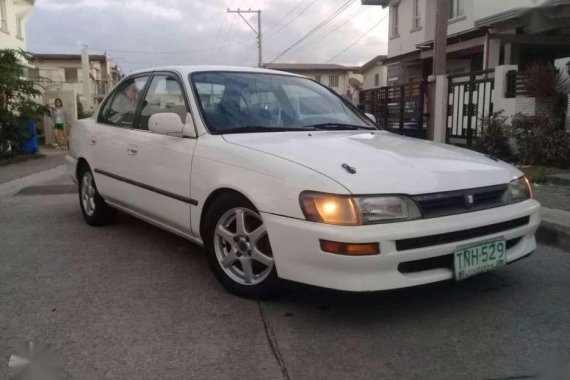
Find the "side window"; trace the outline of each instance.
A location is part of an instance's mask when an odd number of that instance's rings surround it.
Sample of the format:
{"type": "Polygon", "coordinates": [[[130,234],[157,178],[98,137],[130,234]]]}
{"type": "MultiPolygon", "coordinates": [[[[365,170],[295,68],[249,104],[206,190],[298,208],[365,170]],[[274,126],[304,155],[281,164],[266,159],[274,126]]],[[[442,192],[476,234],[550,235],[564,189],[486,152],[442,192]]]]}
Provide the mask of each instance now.
{"type": "Polygon", "coordinates": [[[186,120],[187,111],[188,112],[184,98],[184,94],[178,82],[174,76],[166,75],[157,75],[152,80],[143,103],[140,116],[140,120],[138,128],[142,130],[148,130],[148,124],[150,117],[154,114],[168,112],[178,114],[183,122],[186,120]]]}
{"type": "Polygon", "coordinates": [[[111,98],[105,105],[99,119],[100,122],[126,128],[132,128],[137,105],[140,101],[141,94],[148,79],[146,75],[145,77],[139,77],[127,80],[117,88],[111,98]]]}

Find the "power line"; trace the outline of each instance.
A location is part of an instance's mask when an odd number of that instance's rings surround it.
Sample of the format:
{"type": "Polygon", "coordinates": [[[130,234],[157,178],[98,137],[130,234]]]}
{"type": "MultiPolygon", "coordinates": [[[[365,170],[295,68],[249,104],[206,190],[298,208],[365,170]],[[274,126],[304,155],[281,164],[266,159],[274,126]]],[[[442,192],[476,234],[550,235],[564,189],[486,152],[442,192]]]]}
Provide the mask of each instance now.
{"type": "Polygon", "coordinates": [[[386,18],[386,16],[385,15],[379,22],[375,24],[368,30],[352,43],[344,49],[330,59],[325,62],[325,63],[329,63],[342,54],[351,48],[355,45],[373,30],[381,24],[386,18]]]}
{"type": "Polygon", "coordinates": [[[340,21],[340,23],[335,26],[327,31],[325,31],[319,35],[315,35],[316,39],[300,44],[300,47],[308,45],[313,44],[322,40],[331,34],[335,32],[345,25],[357,18],[363,13],[367,11],[366,7],[361,7],[364,9],[360,9],[360,12],[354,12],[350,15],[340,21]]]}
{"type": "Polygon", "coordinates": [[[271,60],[270,63],[272,63],[291,50],[308,38],[323,27],[328,23],[349,7],[355,0],[348,0],[335,11],[324,20],[308,32],[298,40],[271,60]]]}
{"type": "Polygon", "coordinates": [[[304,2],[307,0],[300,0],[291,10],[276,23],[275,24],[272,28],[270,28],[267,32],[268,35],[272,33],[274,29],[275,29],[291,14],[304,2]]]}
{"type": "Polygon", "coordinates": [[[313,0],[308,6],[303,9],[294,17],[281,27],[280,28],[269,33],[267,34],[269,35],[273,35],[280,32],[282,30],[288,26],[296,20],[305,13],[308,9],[312,7],[312,5],[318,0],[313,0]]]}

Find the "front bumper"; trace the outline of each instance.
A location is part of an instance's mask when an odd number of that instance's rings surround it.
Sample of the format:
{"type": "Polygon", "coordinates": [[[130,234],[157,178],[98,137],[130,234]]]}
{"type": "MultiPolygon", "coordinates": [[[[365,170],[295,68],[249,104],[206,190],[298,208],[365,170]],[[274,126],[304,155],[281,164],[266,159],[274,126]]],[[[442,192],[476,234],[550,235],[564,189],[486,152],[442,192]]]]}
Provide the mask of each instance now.
{"type": "Polygon", "coordinates": [[[458,247],[495,238],[503,238],[512,243],[507,252],[507,261],[512,262],[530,254],[536,248],[535,233],[540,222],[540,204],[532,199],[521,203],[480,211],[444,217],[403,222],[364,226],[337,226],[311,222],[267,213],[261,213],[269,235],[279,278],[328,288],[351,291],[373,291],[407,287],[440,281],[454,278],[453,269],[448,266],[436,267],[430,264],[429,269],[423,270],[402,270],[406,263],[442,256],[451,255],[458,247]],[[350,243],[365,243],[380,242],[380,255],[355,257],[338,255],[324,252],[320,248],[319,239],[350,243]],[[457,231],[481,231],[480,236],[469,237],[463,240],[450,242],[444,239],[441,244],[432,240],[429,246],[421,246],[421,239],[414,239],[421,247],[403,250],[401,242],[411,239],[451,233],[457,231]],[[500,224],[527,217],[529,222],[509,229],[490,233],[479,227],[500,224]]]}

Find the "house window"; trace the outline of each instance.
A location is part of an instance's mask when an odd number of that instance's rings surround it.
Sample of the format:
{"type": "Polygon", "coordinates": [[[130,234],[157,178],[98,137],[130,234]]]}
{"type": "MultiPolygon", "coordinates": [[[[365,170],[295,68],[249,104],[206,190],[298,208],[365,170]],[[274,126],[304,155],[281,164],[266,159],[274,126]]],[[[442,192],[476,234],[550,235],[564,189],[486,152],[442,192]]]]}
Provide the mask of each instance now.
{"type": "Polygon", "coordinates": [[[413,26],[413,30],[418,30],[421,26],[421,19],[419,7],[419,0],[413,0],[413,20],[412,24],[413,26]]]}
{"type": "Polygon", "coordinates": [[[75,68],[65,68],[64,70],[64,74],[65,78],[64,81],[68,83],[77,83],[78,81],[78,70],[75,68]]]}
{"type": "Polygon", "coordinates": [[[395,4],[391,9],[391,16],[392,14],[391,21],[392,25],[391,30],[391,38],[394,38],[399,37],[399,4],[395,4]]]}
{"type": "Polygon", "coordinates": [[[464,0],[450,0],[450,10],[449,19],[453,19],[461,17],[465,15],[464,2],[464,0]]]}
{"type": "Polygon", "coordinates": [[[329,86],[334,88],[338,87],[339,83],[339,80],[338,75],[330,75],[329,78],[329,86]]]}
{"type": "Polygon", "coordinates": [[[321,82],[321,76],[322,75],[319,74],[315,75],[315,81],[319,82],[320,84],[321,82]]]}
{"type": "Polygon", "coordinates": [[[19,14],[17,17],[16,15],[16,25],[17,29],[16,38],[21,39],[23,39],[22,28],[22,18],[19,14]]]}
{"type": "Polygon", "coordinates": [[[380,76],[377,72],[374,77],[374,83],[377,88],[380,84],[380,76]]]}
{"type": "Polygon", "coordinates": [[[6,0],[0,0],[0,30],[7,33],[8,31],[7,19],[6,0]]]}

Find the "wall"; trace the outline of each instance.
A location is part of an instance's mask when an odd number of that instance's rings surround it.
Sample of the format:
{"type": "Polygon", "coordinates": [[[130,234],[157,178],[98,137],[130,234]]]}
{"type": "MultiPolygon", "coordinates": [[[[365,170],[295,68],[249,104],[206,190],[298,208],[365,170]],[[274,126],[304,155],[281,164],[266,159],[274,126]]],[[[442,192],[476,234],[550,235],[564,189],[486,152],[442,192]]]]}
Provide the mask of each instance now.
{"type": "Polygon", "coordinates": [[[511,10],[521,8],[528,8],[540,6],[549,1],[550,0],[469,0],[477,2],[477,7],[475,7],[473,16],[474,20],[478,20],[484,18],[511,10]]]}
{"type": "Polygon", "coordinates": [[[371,68],[363,73],[363,89],[369,89],[386,86],[387,84],[387,67],[382,65],[376,65],[371,68]],[[378,74],[380,79],[380,82],[378,86],[375,83],[375,75],[378,74]]]}
{"type": "Polygon", "coordinates": [[[26,45],[25,41],[26,35],[26,25],[29,14],[33,7],[32,5],[25,1],[20,1],[17,3],[13,0],[6,0],[6,5],[8,29],[7,32],[0,31],[0,49],[21,49],[26,50],[26,45]],[[18,39],[17,32],[17,16],[20,15],[22,24],[21,29],[22,35],[18,39]]]}
{"type": "Polygon", "coordinates": [[[395,37],[390,34],[392,30],[392,15],[390,15],[390,23],[388,31],[389,35],[389,44],[388,49],[389,57],[391,57],[411,52],[416,50],[416,45],[426,41],[426,31],[429,30],[428,25],[434,24],[427,20],[428,15],[427,10],[427,2],[431,0],[420,0],[419,5],[419,10],[421,17],[420,25],[421,26],[419,30],[412,31],[413,19],[413,0],[400,0],[399,5],[399,37],[395,37]]]}
{"type": "MultiPolygon", "coordinates": [[[[392,0],[391,5],[399,3],[399,37],[394,38],[390,35],[388,52],[389,58],[414,51],[416,51],[416,45],[434,40],[436,16],[437,11],[434,0],[419,0],[419,9],[422,16],[421,24],[422,29],[418,31],[411,31],[413,19],[413,0],[392,0]]],[[[477,20],[507,11],[515,9],[533,7],[541,5],[549,0],[464,0],[465,15],[454,20],[449,20],[448,27],[448,35],[452,35],[464,32],[473,29],[477,20]]],[[[390,14],[390,25],[387,33],[391,33],[392,27],[392,17],[390,14]]]]}
{"type": "MultiPolygon", "coordinates": [[[[71,90],[75,90],[78,94],[83,95],[83,77],[81,74],[81,62],[76,60],[44,60],[39,62],[34,62],[33,65],[38,68],[40,77],[45,78],[51,81],[44,84],[47,91],[71,90]],[[77,76],[77,82],[66,82],[65,73],[66,68],[76,69],[78,71],[77,76]]],[[[97,61],[90,61],[90,73],[95,79],[104,80],[111,80],[108,63],[97,61]]],[[[94,104],[98,104],[98,100],[93,97],[95,96],[96,82],[92,79],[90,87],[93,99],[90,101],[94,104]]],[[[108,90],[113,86],[110,83],[108,90]]]]}
{"type": "MultiPolygon", "coordinates": [[[[53,105],[56,98],[60,98],[62,101],[66,116],[67,119],[65,129],[68,134],[70,126],[78,119],[77,113],[76,92],[73,88],[69,90],[51,91],[44,93],[43,102],[45,104],[53,105]]],[[[53,130],[53,119],[49,116],[45,116],[43,121],[44,129],[44,133],[46,145],[54,144],[55,140],[53,130]]]]}

